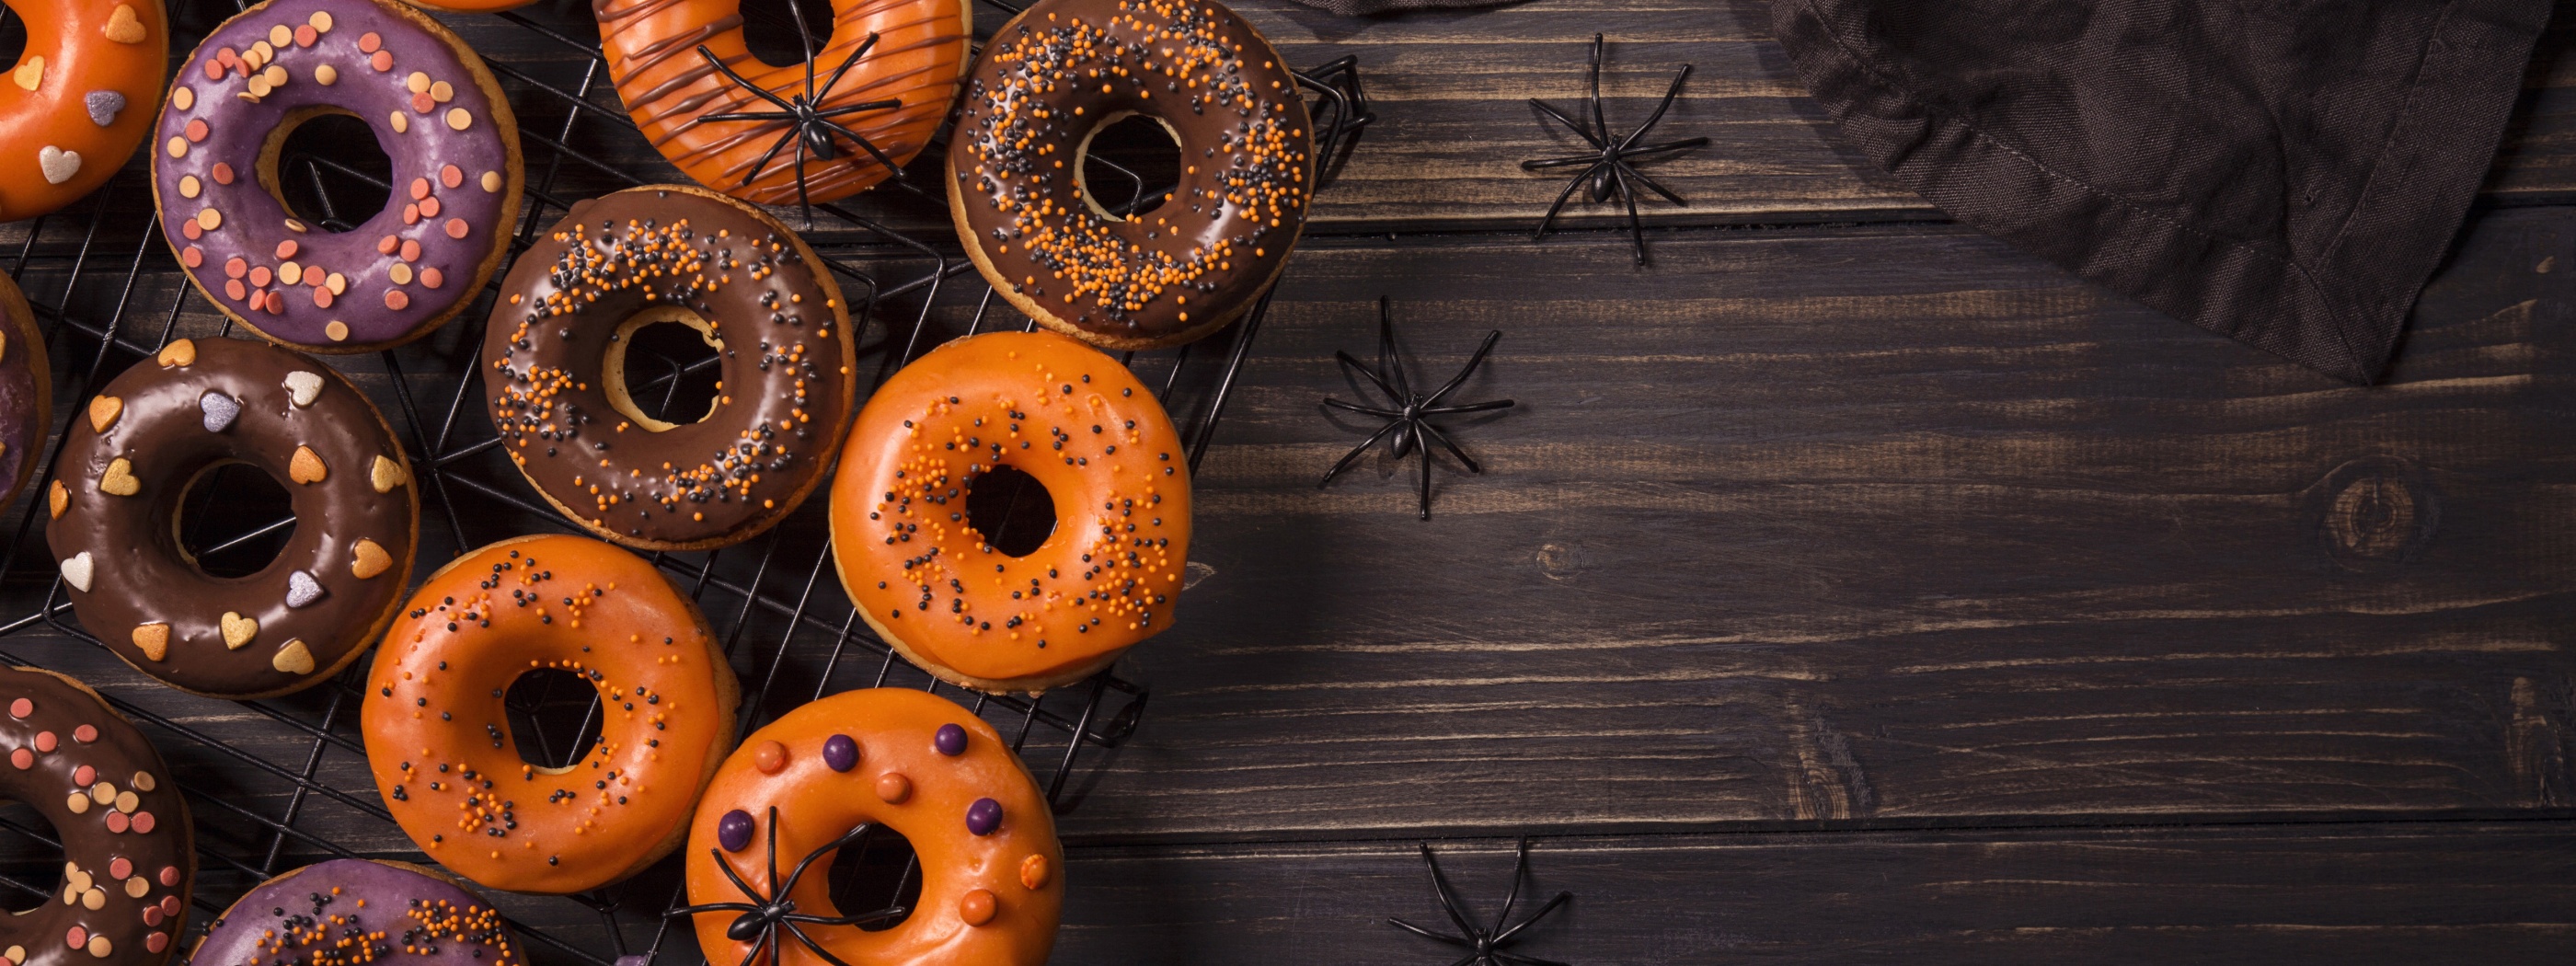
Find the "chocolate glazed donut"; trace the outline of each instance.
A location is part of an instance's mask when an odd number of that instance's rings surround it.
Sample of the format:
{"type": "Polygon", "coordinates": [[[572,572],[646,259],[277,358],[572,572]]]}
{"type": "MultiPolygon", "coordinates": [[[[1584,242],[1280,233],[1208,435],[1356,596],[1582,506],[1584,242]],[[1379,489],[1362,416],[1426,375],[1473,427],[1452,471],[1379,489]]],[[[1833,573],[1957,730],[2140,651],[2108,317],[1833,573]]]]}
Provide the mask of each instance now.
{"type": "Polygon", "coordinates": [[[5,481],[5,489],[0,489],[0,504],[11,500],[32,476],[50,426],[50,369],[43,332],[37,327],[32,308],[14,281],[0,274],[0,481],[5,481]]]}
{"type": "Polygon", "coordinates": [[[38,811],[60,836],[66,861],[60,899],[0,920],[0,952],[12,966],[157,966],[167,960],[184,926],[194,871],[193,831],[186,805],[155,747],[86,685],[57,673],[31,668],[0,668],[0,701],[8,715],[0,720],[0,748],[5,746],[11,767],[0,768],[0,798],[27,803],[38,811]]]}
{"type": "Polygon", "coordinates": [[[1015,306],[1042,324],[1109,349],[1140,349],[1189,343],[1238,318],[1271,285],[1302,230],[1312,157],[1310,122],[1294,76],[1267,42],[1233,11],[1207,0],[1040,0],[995,33],[970,80],[948,152],[952,215],[964,246],[985,278],[1015,306]],[[1120,218],[1103,209],[1080,180],[1087,149],[1096,132],[1133,114],[1154,118],[1179,142],[1179,183],[1158,205],[1120,218]]]}
{"type": "Polygon", "coordinates": [[[247,340],[179,340],[112,380],[67,430],[47,497],[51,519],[46,535],[81,623],[113,652],[146,674],[185,691],[226,698],[264,697],[292,692],[325,680],[373,642],[399,607],[413,558],[419,511],[402,450],[379,413],[345,377],[301,354],[247,340]],[[263,569],[245,578],[220,578],[203,572],[179,542],[180,504],[192,481],[218,467],[236,463],[252,465],[282,482],[291,495],[297,525],[284,550],[263,569]]]}
{"type": "Polygon", "coordinates": [[[465,43],[423,14],[389,0],[267,0],[223,23],[186,60],[162,113],[152,155],[155,201],[166,236],[192,280],[222,312],[271,340],[317,352],[350,353],[390,347],[425,335],[469,304],[503,257],[519,210],[522,169],[513,115],[494,77],[465,43]],[[394,190],[386,206],[343,234],[308,225],[284,207],[276,169],[286,137],[303,122],[321,114],[351,114],[367,122],[390,161],[394,190]]]}
{"type": "Polygon", "coordinates": [[[513,462],[550,503],[590,531],[614,542],[649,550],[697,549],[735,543],[763,531],[793,510],[828,472],[850,414],[854,389],[847,347],[848,316],[836,284],[801,239],[757,210],[710,191],[684,186],[647,186],[582,202],[518,259],[502,285],[482,354],[489,410],[513,462]],[[635,332],[659,321],[689,325],[721,353],[719,395],[702,421],[676,425],[645,415],[626,394],[625,354],[635,332]]]}

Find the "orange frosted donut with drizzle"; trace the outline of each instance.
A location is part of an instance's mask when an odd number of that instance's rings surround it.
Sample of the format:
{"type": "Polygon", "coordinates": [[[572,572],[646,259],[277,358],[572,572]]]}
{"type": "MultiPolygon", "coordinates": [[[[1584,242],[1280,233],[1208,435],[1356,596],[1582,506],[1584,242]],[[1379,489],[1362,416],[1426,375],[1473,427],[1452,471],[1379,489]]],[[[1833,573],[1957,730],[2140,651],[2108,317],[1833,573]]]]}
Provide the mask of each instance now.
{"type": "Polygon", "coordinates": [[[427,854],[461,876],[486,886],[523,892],[570,893],[617,881],[668,853],[682,841],[700,790],[731,744],[739,686],[694,604],[646,561],[611,545],[576,536],[546,535],[506,539],[459,558],[429,578],[387,634],[368,678],[362,725],[370,767],[392,816],[427,854]],[[603,715],[598,741],[581,759],[560,768],[532,764],[515,749],[503,695],[519,676],[542,668],[573,672],[598,691],[603,715]]]}
{"type": "Polygon", "coordinates": [[[1063,895],[1062,856],[1047,802],[1013,750],[990,725],[954,702],[913,689],[878,688],[846,692],[809,703],[754,733],[720,770],[693,822],[687,864],[688,911],[709,962],[794,966],[881,964],[912,966],[1037,966],[1047,960],[1057,928],[1063,895]],[[846,910],[835,907],[827,885],[834,853],[857,842],[875,825],[898,831],[913,847],[920,865],[920,898],[908,909],[846,910]]]}
{"type": "Polygon", "coordinates": [[[1155,396],[1117,361],[1065,336],[1043,331],[982,334],[944,344],[898,372],[879,389],[862,411],[846,446],[830,500],[833,558],[857,609],[884,640],[917,665],[946,681],[988,691],[1034,691],[1080,680],[1170,624],[1190,535],[1190,474],[1180,438],[1155,396]],[[967,495],[981,478],[1007,467],[1044,486],[1054,510],[1055,528],[1037,548],[1019,557],[998,548],[966,518],[967,495]]]}

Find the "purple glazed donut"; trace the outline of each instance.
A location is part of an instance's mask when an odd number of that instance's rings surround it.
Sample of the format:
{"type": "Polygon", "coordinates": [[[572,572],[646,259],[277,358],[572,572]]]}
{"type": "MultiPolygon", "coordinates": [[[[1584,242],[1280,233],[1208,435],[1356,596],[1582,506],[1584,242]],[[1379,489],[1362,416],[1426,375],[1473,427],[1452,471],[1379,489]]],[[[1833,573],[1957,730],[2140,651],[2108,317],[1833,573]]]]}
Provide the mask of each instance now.
{"type": "Polygon", "coordinates": [[[194,283],[226,314],[273,341],[318,352],[359,352],[393,346],[426,334],[468,304],[501,260],[518,213],[522,173],[514,118],[493,77],[461,40],[417,11],[387,0],[268,0],[226,21],[185,61],[163,110],[152,148],[155,200],[166,235],[194,283]],[[366,120],[391,162],[394,190],[386,208],[345,234],[302,222],[288,211],[277,193],[279,155],[288,134],[305,121],[330,112],[366,120]]]}
{"type": "Polygon", "coordinates": [[[524,966],[525,959],[496,909],[446,877],[407,863],[337,858],[274,877],[247,892],[218,918],[189,958],[189,966],[265,966],[269,964],[366,964],[370,966],[524,966]],[[368,948],[350,948],[351,937],[362,937],[368,948]]]}

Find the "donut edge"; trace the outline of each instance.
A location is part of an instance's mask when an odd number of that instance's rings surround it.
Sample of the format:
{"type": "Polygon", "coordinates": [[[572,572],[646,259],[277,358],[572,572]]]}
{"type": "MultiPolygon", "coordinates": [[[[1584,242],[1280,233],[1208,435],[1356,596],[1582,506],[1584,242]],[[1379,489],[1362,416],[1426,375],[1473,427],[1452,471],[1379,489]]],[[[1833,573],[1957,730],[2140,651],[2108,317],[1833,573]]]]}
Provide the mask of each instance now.
{"type": "Polygon", "coordinates": [[[34,382],[34,411],[32,415],[37,432],[36,452],[24,460],[16,477],[0,495],[0,504],[6,504],[20,494],[35,477],[38,463],[51,464],[51,460],[43,459],[45,434],[50,431],[52,414],[51,395],[53,390],[50,358],[46,345],[46,335],[37,323],[31,306],[20,287],[5,273],[0,273],[0,311],[12,316],[8,337],[15,339],[22,350],[30,353],[29,366],[34,382]]]}
{"type": "MultiPolygon", "coordinates": [[[[182,850],[186,855],[183,885],[180,889],[181,913],[172,924],[171,935],[175,938],[189,931],[188,912],[192,910],[199,862],[194,835],[193,815],[184,792],[177,787],[176,781],[158,747],[147,735],[143,740],[154,756],[153,764],[161,775],[173,782],[174,798],[179,808],[178,818],[185,830],[182,850]]],[[[92,686],[66,673],[29,665],[0,665],[12,671],[37,673],[55,677],[88,696],[111,718],[140,733],[140,729],[109,702],[92,686]]],[[[144,959],[138,966],[156,966],[170,961],[180,950],[181,942],[174,941],[157,957],[144,959]]],[[[196,945],[190,944],[188,951],[191,959],[196,945]]]]}

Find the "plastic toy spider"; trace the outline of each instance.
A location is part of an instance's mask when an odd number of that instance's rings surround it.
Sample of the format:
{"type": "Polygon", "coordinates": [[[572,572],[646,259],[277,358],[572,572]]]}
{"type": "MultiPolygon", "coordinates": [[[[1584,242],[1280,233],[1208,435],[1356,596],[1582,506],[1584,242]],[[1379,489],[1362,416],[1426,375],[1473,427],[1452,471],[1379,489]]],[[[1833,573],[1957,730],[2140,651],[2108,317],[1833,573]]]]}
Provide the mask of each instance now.
{"type": "Polygon", "coordinates": [[[1324,405],[1389,421],[1335,464],[1318,483],[1323,488],[1381,439],[1393,434],[1389,451],[1398,460],[1417,450],[1420,454],[1420,519],[1429,519],[1432,463],[1429,444],[1436,441],[1473,473],[1481,473],[1481,466],[1429,421],[1429,417],[1496,410],[1515,405],[1509,400],[1443,406],[1443,400],[1475,371],[1499,339],[1499,330],[1490,332],[1465,366],[1446,383],[1427,395],[1412,391],[1403,354],[1394,341],[1389,300],[1380,297],[1381,324],[1377,367],[1374,371],[1340,349],[1334,354],[1343,366],[1360,375],[1388,398],[1394,408],[1381,408],[1325,398],[1324,405]]]}
{"type": "Polygon", "coordinates": [[[732,82],[779,109],[775,111],[750,111],[703,115],[696,123],[740,121],[787,122],[787,128],[742,179],[738,187],[750,186],[791,141],[796,145],[794,164],[799,201],[806,220],[810,223],[812,206],[807,190],[806,163],[809,154],[818,161],[829,161],[840,155],[833,139],[835,134],[857,145],[884,166],[892,180],[902,184],[906,180],[897,163],[863,136],[833,119],[854,114],[901,107],[899,99],[883,99],[830,108],[822,106],[835,86],[877,42],[880,35],[871,32],[817,90],[814,60],[820,51],[814,50],[800,5],[789,3],[804,51],[804,92],[785,99],[737,74],[702,43],[696,48],[708,64],[732,82]]]}
{"type": "Polygon", "coordinates": [[[855,842],[873,828],[873,823],[862,823],[830,843],[818,847],[801,859],[782,882],[777,869],[777,808],[768,808],[766,857],[768,881],[777,887],[765,895],[735,872],[717,849],[709,848],[718,869],[751,902],[721,902],[693,905],[671,910],[664,917],[680,917],[719,912],[738,913],[726,930],[727,939],[753,944],[737,966],[749,966],[766,955],[771,963],[779,961],[779,935],[782,931],[816,955],[835,966],[850,966],[809,937],[801,926],[860,926],[903,918],[910,911],[900,905],[861,914],[827,917],[798,912],[796,903],[789,897],[805,872],[821,858],[855,842]]]}
{"type": "Polygon", "coordinates": [[[1636,186],[1641,185],[1679,206],[1687,207],[1685,199],[1636,169],[1635,165],[1653,156],[1708,145],[1706,136],[1643,146],[1637,142],[1664,117],[1693,68],[1684,64],[1650,117],[1626,136],[1613,140],[1602,110],[1600,82],[1605,46],[1602,35],[1596,34],[1591,48],[1588,79],[1590,116],[1587,124],[1534,97],[1529,103],[1588,142],[1597,153],[1567,157],[1522,161],[1525,171],[1582,166],[1582,170],[1573,178],[1548,210],[1532,239],[1543,239],[1557,216],[1578,189],[1584,189],[1587,201],[1599,204],[1616,195],[1625,206],[1637,265],[1645,265],[1648,260],[1636,198],[1636,186]]]}
{"type": "Polygon", "coordinates": [[[1461,935],[1448,935],[1396,918],[1387,921],[1414,934],[1473,951],[1451,966],[1566,966],[1554,961],[1510,953],[1502,951],[1520,940],[1522,932],[1573,898],[1571,892],[1561,892],[1519,924],[1506,926],[1523,882],[1528,878],[1529,840],[1523,837],[1518,843],[1518,855],[1510,889],[1501,910],[1490,929],[1480,929],[1471,922],[1467,910],[1448,883],[1427,843],[1420,846],[1422,857],[1430,869],[1435,891],[1444,910],[1461,935]]]}

